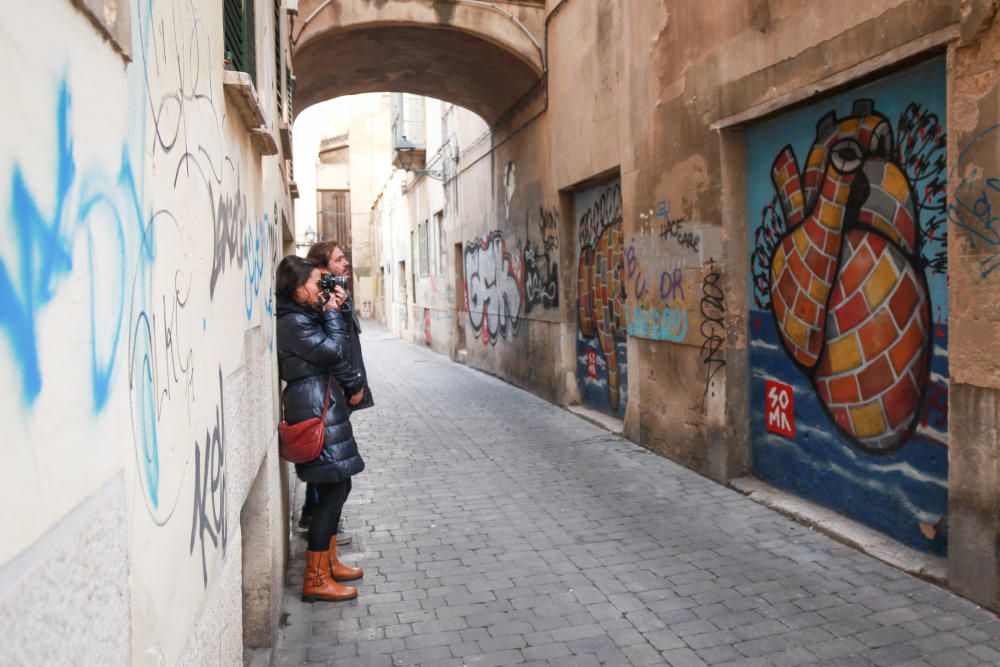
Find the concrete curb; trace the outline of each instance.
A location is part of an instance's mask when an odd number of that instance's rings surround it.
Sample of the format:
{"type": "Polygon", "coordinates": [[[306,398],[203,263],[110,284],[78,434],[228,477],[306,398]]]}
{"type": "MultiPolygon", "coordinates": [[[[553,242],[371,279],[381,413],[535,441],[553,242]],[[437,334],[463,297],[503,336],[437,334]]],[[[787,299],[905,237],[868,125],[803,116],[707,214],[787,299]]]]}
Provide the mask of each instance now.
{"type": "Polygon", "coordinates": [[[835,512],[773,487],[755,478],[744,477],[730,480],[729,485],[755,502],[774,510],[860,551],[910,574],[938,585],[945,586],[947,582],[947,559],[926,554],[901,544],[874,530],[849,519],[835,512]]]}
{"type": "Polygon", "coordinates": [[[565,406],[566,410],[587,421],[608,431],[616,436],[623,437],[624,423],[623,421],[594,409],[578,405],[565,406]]]}

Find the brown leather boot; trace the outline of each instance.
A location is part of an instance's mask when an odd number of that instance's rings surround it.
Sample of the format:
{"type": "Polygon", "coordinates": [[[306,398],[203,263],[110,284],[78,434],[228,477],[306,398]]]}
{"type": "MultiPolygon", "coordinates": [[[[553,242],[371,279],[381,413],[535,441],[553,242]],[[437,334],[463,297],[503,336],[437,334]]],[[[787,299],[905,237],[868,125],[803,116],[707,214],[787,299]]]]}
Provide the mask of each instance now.
{"type": "Polygon", "coordinates": [[[341,585],[330,578],[330,551],[318,552],[306,550],[306,568],[303,585],[302,601],[311,602],[317,600],[341,601],[356,598],[358,593],[356,588],[341,585]]]}
{"type": "Polygon", "coordinates": [[[363,577],[363,568],[358,568],[350,567],[340,562],[336,556],[337,535],[331,536],[329,553],[330,571],[334,580],[339,581],[351,581],[363,577]]]}

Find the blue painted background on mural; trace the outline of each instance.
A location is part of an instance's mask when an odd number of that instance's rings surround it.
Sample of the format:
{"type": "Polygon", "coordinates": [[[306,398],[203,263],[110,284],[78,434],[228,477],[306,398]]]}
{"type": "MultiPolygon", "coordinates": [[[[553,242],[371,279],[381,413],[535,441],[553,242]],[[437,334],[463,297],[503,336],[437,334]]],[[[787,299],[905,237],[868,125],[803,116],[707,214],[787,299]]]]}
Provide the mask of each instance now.
{"type": "MultiPolygon", "coordinates": [[[[755,305],[754,280],[750,279],[750,387],[753,473],[761,479],[833,509],[881,531],[913,547],[941,555],[947,552],[946,516],[948,491],[947,418],[948,367],[947,350],[947,272],[924,270],[930,293],[933,340],[930,380],[915,432],[896,453],[873,455],[851,444],[830,420],[807,377],[799,371],[781,346],[772,313],[755,305]],[[770,378],[794,387],[795,440],[766,431],[764,382],[770,378]],[[938,529],[930,539],[920,529],[920,522],[938,529]]],[[[750,253],[754,252],[755,233],[762,223],[762,213],[774,200],[775,188],[771,180],[771,165],[782,148],[790,143],[802,167],[816,136],[816,122],[831,110],[840,118],[848,116],[856,99],[873,99],[876,111],[886,116],[896,131],[897,121],[913,101],[945,123],[945,64],[941,58],[763,122],[748,131],[747,201],[750,229],[750,253]]],[[[944,236],[925,241],[925,255],[945,249],[944,236]]],[[[922,212],[921,224],[927,223],[922,212]]]]}
{"type": "Polygon", "coordinates": [[[609,396],[607,362],[596,337],[587,338],[577,331],[577,377],[584,404],[620,418],[624,418],[627,403],[628,381],[627,341],[619,340],[615,343],[618,360],[620,400],[617,411],[611,407],[609,396]],[[594,350],[596,365],[596,377],[588,377],[588,350],[594,350]]]}

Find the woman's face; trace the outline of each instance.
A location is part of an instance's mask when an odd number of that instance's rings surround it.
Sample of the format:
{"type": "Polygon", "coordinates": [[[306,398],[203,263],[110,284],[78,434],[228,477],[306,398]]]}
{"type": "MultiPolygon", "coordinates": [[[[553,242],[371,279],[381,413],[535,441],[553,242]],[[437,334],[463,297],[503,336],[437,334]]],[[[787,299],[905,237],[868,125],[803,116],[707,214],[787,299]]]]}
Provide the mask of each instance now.
{"type": "Polygon", "coordinates": [[[311,273],[308,279],[295,290],[295,300],[304,305],[314,306],[318,305],[318,298],[321,292],[319,285],[319,280],[322,272],[316,267],[311,273]]]}

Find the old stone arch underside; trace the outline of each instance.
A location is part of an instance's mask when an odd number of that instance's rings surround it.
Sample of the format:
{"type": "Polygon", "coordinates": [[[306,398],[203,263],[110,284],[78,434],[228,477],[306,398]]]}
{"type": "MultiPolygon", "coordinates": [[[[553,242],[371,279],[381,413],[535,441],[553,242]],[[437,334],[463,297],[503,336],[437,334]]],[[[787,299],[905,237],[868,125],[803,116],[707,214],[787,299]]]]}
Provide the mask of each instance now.
{"type": "Polygon", "coordinates": [[[474,111],[492,125],[538,84],[543,74],[542,53],[538,36],[542,31],[543,5],[511,4],[510,11],[496,7],[506,3],[434,2],[419,0],[387,3],[361,0],[348,3],[312,1],[301,2],[298,17],[292,27],[294,69],[296,74],[296,113],[320,101],[351,94],[386,91],[411,93],[443,99],[474,111]]]}

